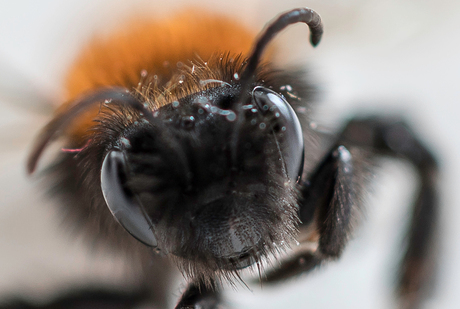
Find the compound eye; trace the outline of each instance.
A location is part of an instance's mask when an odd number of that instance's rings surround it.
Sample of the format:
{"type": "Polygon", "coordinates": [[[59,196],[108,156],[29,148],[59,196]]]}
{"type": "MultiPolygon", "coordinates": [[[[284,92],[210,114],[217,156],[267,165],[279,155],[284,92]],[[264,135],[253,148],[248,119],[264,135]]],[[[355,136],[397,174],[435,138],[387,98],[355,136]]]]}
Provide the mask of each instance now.
{"type": "Polygon", "coordinates": [[[303,171],[304,146],[302,129],[298,118],[295,112],[289,103],[281,96],[277,93],[264,87],[258,86],[253,89],[252,96],[262,114],[270,113],[276,120],[276,126],[279,130],[279,134],[283,136],[281,149],[287,172],[289,178],[295,182],[297,182],[303,171]]]}
{"type": "Polygon", "coordinates": [[[127,177],[126,164],[126,160],[124,155],[121,151],[111,150],[106,156],[103,162],[101,170],[101,187],[104,198],[109,209],[116,220],[134,237],[145,245],[153,247],[157,247],[157,241],[152,230],[152,225],[150,221],[133,194],[127,189],[123,187],[127,177]]]}

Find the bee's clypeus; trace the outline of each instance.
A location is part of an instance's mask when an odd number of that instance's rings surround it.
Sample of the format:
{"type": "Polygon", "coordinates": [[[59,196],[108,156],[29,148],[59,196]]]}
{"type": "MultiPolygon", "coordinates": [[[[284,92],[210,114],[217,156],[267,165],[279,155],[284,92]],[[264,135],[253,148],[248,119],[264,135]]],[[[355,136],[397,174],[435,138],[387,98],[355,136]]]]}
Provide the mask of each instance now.
{"type": "Polygon", "coordinates": [[[133,297],[132,303],[152,302],[159,306],[168,306],[170,275],[177,266],[189,284],[175,308],[217,308],[224,305],[220,296],[221,282],[240,280],[240,270],[249,267],[256,269],[263,284],[274,283],[311,270],[325,261],[339,258],[350,236],[353,218],[359,206],[364,186],[362,152],[406,158],[415,165],[420,175],[421,189],[414,204],[407,249],[402,260],[398,288],[403,304],[417,307],[425,281],[430,277],[429,249],[436,219],[436,160],[401,119],[374,117],[350,119],[336,135],[328,137],[329,143],[319,143],[307,123],[308,109],[316,89],[300,73],[276,67],[271,63],[271,53],[263,53],[274,36],[291,24],[302,23],[309,25],[311,45],[317,46],[323,33],[321,17],[311,9],[301,8],[283,13],[269,23],[256,40],[249,31],[222,17],[183,15],[169,23],[167,35],[160,24],[134,28],[131,34],[96,43],[79,58],[68,79],[69,100],[39,135],[29,158],[28,171],[33,173],[44,149],[59,135],[66,144],[56,161],[46,172],[55,193],[72,219],[92,238],[131,254],[134,262],[143,264],[142,276],[148,293],[133,297]],[[142,51],[138,49],[138,38],[145,38],[142,51]],[[294,242],[301,242],[296,251],[289,248],[294,242]],[[309,162],[320,153],[325,155],[316,162],[309,162]]]}

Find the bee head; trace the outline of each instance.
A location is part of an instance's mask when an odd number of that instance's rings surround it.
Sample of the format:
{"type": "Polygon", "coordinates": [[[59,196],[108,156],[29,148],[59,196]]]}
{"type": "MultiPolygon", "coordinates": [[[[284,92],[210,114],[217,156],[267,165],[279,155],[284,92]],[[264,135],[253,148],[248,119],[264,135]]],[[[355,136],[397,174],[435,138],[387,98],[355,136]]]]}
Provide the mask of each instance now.
{"type": "MultiPolygon", "coordinates": [[[[282,96],[268,89],[258,86],[253,88],[245,102],[239,102],[241,86],[231,84],[205,90],[185,97],[154,112],[152,121],[139,121],[125,130],[107,153],[102,165],[101,176],[102,188],[107,204],[115,217],[131,234],[144,243],[175,256],[184,263],[179,264],[186,272],[191,268],[193,274],[202,270],[233,270],[251,265],[272,250],[278,250],[293,237],[298,224],[295,185],[303,166],[303,142],[300,124],[295,113],[282,96]]],[[[113,121],[113,116],[106,121],[113,121]]]]}
{"type": "Polygon", "coordinates": [[[113,216],[130,234],[143,243],[171,255],[185,275],[209,282],[217,272],[229,279],[236,277],[237,270],[251,265],[283,248],[295,235],[298,222],[296,184],[303,169],[303,143],[302,130],[296,114],[283,96],[267,88],[257,75],[262,52],[274,36],[290,24],[304,21],[310,28],[312,45],[318,44],[322,33],[321,19],[313,10],[302,8],[284,13],[267,26],[256,42],[248,60],[234,72],[225,65],[220,68],[236,78],[208,79],[200,78],[198,82],[207,85],[200,90],[187,91],[173,100],[153,107],[125,88],[101,89],[81,97],[70,108],[50,122],[37,141],[28,162],[29,173],[33,172],[40,156],[50,141],[78,115],[102,102],[107,103],[98,119],[99,124],[94,127],[90,145],[83,152],[95,156],[93,161],[100,169],[100,179],[102,195],[113,216]]]}

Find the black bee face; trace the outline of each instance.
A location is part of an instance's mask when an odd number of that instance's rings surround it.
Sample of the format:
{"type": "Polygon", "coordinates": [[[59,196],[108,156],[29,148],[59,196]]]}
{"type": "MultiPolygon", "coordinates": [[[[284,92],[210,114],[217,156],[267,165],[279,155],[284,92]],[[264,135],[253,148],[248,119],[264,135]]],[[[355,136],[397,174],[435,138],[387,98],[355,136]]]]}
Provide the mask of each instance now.
{"type": "Polygon", "coordinates": [[[300,124],[292,108],[279,94],[262,87],[255,87],[243,104],[239,102],[240,87],[227,85],[202,91],[160,108],[153,115],[155,120],[151,122],[140,122],[136,128],[131,127],[119,140],[117,149],[109,150],[102,167],[101,176],[103,193],[109,207],[116,219],[135,237],[147,245],[155,247],[184,261],[183,269],[192,268],[192,272],[202,270],[234,270],[249,266],[271,251],[279,249],[293,237],[298,224],[295,185],[303,166],[303,142],[300,124]]]}

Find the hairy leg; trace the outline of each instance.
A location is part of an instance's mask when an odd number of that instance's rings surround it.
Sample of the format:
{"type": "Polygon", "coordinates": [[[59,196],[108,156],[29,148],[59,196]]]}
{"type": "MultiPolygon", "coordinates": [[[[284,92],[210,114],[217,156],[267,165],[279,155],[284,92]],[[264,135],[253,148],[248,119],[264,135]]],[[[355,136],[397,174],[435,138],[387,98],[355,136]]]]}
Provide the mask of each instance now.
{"type": "Polygon", "coordinates": [[[265,281],[274,282],[311,270],[326,260],[338,258],[347,242],[351,228],[351,220],[354,209],[359,203],[359,182],[355,178],[357,173],[354,164],[354,160],[347,148],[356,147],[376,154],[406,159],[416,167],[420,177],[421,183],[417,197],[412,205],[412,216],[409,230],[407,234],[407,247],[400,267],[398,292],[402,309],[417,308],[422,298],[422,290],[431,276],[433,265],[433,244],[437,219],[438,200],[436,184],[438,168],[435,158],[404,122],[400,119],[373,117],[374,118],[353,119],[345,126],[336,143],[307,181],[301,186],[302,198],[300,203],[299,216],[304,225],[310,227],[300,234],[309,236],[301,241],[300,249],[295,250],[293,254],[281,263],[280,267],[266,274],[265,281]]]}

